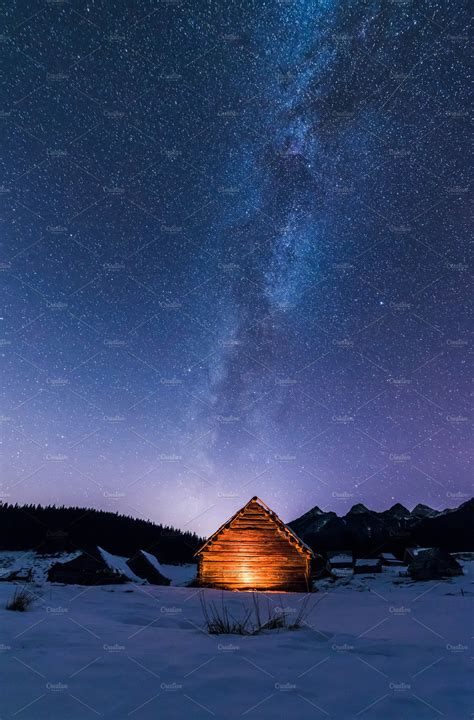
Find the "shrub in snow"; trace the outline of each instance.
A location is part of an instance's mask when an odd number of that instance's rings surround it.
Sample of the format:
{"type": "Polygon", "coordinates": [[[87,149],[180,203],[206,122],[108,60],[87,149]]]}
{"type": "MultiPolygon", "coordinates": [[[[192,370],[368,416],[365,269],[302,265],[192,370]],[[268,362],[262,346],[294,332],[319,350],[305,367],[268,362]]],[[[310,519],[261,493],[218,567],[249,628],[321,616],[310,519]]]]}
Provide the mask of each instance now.
{"type": "Polygon", "coordinates": [[[12,599],[7,603],[6,608],[7,610],[18,611],[22,612],[27,610],[30,605],[34,602],[35,598],[34,596],[27,588],[23,587],[24,588],[16,588],[15,592],[12,599]]]}
{"type": "Polygon", "coordinates": [[[306,618],[314,606],[309,607],[309,595],[307,595],[301,603],[296,615],[292,617],[293,609],[277,607],[272,609],[268,598],[265,612],[262,608],[259,593],[252,593],[253,603],[253,609],[244,609],[243,615],[239,618],[234,617],[224,602],[223,594],[221,598],[221,603],[219,607],[213,602],[206,603],[204,594],[200,593],[200,601],[204,618],[206,631],[210,634],[223,634],[256,635],[265,630],[285,629],[294,630],[304,626],[306,618]]]}

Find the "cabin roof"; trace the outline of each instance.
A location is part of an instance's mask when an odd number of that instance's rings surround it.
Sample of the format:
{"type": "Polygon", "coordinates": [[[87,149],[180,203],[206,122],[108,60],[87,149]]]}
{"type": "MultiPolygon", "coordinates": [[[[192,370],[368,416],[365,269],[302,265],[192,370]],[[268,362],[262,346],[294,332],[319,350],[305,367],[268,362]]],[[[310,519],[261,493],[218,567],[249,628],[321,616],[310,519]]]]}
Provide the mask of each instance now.
{"type": "Polygon", "coordinates": [[[145,559],[153,568],[153,569],[159,573],[164,577],[163,570],[160,563],[156,557],[152,554],[142,549],[138,551],[138,554],[141,554],[145,559]]]}
{"type": "Polygon", "coordinates": [[[337,554],[329,555],[328,558],[331,563],[338,562],[347,562],[351,563],[353,562],[353,558],[352,553],[335,553],[337,554]]]}
{"type": "Polygon", "coordinates": [[[418,556],[420,553],[424,553],[429,550],[432,550],[432,548],[426,547],[406,547],[406,552],[414,557],[418,556]]]}
{"type": "Polygon", "coordinates": [[[291,528],[286,525],[278,516],[275,512],[270,509],[260,498],[254,496],[241,508],[215,531],[205,542],[195,554],[197,556],[221,534],[225,529],[229,527],[236,518],[245,512],[252,503],[256,503],[275,524],[279,530],[286,534],[290,542],[294,542],[301,551],[307,554],[311,557],[314,557],[314,551],[296,535],[291,528]]]}

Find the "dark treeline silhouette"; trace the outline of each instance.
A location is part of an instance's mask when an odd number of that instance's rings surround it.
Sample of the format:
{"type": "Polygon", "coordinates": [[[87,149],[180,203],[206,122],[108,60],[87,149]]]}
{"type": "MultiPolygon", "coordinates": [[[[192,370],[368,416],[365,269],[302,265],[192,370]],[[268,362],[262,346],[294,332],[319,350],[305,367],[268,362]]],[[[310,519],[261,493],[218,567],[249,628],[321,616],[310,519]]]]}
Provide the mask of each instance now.
{"type": "Polygon", "coordinates": [[[162,563],[183,563],[194,562],[193,555],[203,541],[195,533],[183,532],[170,526],[157,525],[152,522],[106,511],[77,507],[6,504],[0,502],[0,550],[27,550],[34,549],[38,552],[48,554],[58,552],[89,548],[98,545],[115,554],[129,557],[140,549],[153,552],[162,563]]]}

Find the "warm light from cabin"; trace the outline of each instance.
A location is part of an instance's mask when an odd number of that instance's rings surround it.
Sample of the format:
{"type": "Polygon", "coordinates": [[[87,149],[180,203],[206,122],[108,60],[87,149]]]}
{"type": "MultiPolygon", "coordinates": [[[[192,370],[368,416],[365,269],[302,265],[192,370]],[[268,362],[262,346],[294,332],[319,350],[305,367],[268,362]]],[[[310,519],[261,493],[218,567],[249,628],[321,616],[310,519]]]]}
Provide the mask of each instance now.
{"type": "Polygon", "coordinates": [[[240,546],[238,551],[238,555],[236,558],[236,575],[239,579],[238,581],[242,589],[243,588],[250,588],[257,583],[254,570],[248,565],[248,557],[246,552],[244,546],[240,546]]]}
{"type": "Polygon", "coordinates": [[[242,587],[247,588],[253,587],[251,584],[256,585],[256,578],[255,573],[253,573],[245,562],[241,560],[239,567],[239,573],[241,580],[242,587]]]}

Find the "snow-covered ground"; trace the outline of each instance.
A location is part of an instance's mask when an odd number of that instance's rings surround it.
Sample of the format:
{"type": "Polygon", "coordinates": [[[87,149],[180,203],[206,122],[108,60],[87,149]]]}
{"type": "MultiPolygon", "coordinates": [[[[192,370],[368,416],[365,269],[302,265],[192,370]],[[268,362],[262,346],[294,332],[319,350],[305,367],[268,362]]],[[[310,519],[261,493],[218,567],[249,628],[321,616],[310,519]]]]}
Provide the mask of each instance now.
{"type": "MultiPolygon", "coordinates": [[[[23,613],[3,610],[17,586],[10,582],[0,582],[0,718],[26,720],[85,720],[99,716],[108,720],[172,720],[222,718],[312,720],[316,718],[350,719],[419,720],[472,718],[472,694],[468,668],[472,656],[473,562],[464,562],[465,575],[451,580],[416,583],[399,576],[400,568],[385,568],[382,574],[369,577],[362,575],[318,583],[319,592],[310,596],[311,610],[302,629],[270,631],[254,636],[209,636],[204,630],[200,593],[210,602],[225,603],[236,617],[252,604],[252,595],[172,586],[127,585],[92,587],[64,586],[38,582],[30,587],[38,596],[32,608],[23,613]]],[[[295,594],[260,594],[263,607],[284,608],[290,617],[295,617],[305,596],[295,594]]]]}

